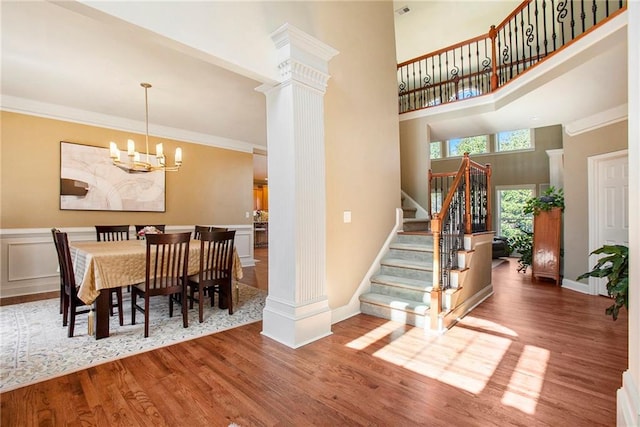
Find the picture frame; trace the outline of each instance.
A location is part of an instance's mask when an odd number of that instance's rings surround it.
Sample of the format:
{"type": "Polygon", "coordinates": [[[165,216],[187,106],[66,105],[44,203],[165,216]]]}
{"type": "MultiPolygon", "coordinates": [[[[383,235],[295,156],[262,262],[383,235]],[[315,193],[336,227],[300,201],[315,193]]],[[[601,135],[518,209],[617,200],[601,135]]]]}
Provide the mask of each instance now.
{"type": "MultiPolygon", "coordinates": [[[[165,171],[162,170],[144,173],[128,173],[114,165],[109,154],[109,149],[65,141],[60,141],[60,210],[67,210],[154,212],[166,212],[165,183],[165,171]]],[[[154,156],[149,162],[154,163],[156,160],[154,156]]]]}

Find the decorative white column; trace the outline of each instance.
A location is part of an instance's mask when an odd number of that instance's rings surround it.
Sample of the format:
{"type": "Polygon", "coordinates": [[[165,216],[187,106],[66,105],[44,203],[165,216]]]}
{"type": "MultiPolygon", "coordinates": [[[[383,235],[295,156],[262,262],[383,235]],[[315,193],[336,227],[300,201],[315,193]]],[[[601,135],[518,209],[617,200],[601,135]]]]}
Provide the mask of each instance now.
{"type": "Polygon", "coordinates": [[[563,188],[563,174],[564,170],[563,161],[563,149],[555,149],[551,150],[545,150],[549,158],[549,163],[550,185],[558,189],[563,188]]]}
{"type": "Polygon", "coordinates": [[[271,34],[277,49],[281,81],[275,86],[264,85],[257,89],[266,94],[269,187],[269,291],[263,315],[263,334],[292,348],[296,348],[331,334],[331,316],[326,289],[326,212],[324,118],[323,98],[328,80],[328,61],[339,52],[294,27],[286,24],[271,34]]]}

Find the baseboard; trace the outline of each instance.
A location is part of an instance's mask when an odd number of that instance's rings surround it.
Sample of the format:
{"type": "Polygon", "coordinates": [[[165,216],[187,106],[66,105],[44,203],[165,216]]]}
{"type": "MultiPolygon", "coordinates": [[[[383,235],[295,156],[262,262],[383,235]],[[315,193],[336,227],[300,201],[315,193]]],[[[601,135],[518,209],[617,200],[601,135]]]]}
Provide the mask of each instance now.
{"type": "Polygon", "coordinates": [[[444,326],[448,329],[455,324],[459,320],[488,298],[493,295],[493,285],[489,284],[474,295],[464,301],[449,312],[444,315],[444,326]]]}
{"type": "Polygon", "coordinates": [[[589,295],[593,295],[590,285],[581,282],[575,281],[569,279],[563,278],[561,286],[566,289],[589,295]]]}
{"type": "Polygon", "coordinates": [[[640,394],[631,374],[628,370],[623,373],[623,385],[617,392],[617,421],[616,425],[620,427],[635,427],[640,426],[640,394]]]}

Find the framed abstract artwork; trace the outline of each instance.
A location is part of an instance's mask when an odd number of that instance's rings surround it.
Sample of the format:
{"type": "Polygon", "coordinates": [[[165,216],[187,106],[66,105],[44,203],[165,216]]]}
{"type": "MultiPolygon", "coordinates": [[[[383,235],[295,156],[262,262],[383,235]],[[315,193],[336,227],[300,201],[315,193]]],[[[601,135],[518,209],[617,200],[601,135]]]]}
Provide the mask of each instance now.
{"type": "Polygon", "coordinates": [[[165,212],[165,171],[158,171],[143,173],[128,173],[112,164],[108,148],[97,147],[61,141],[60,152],[60,210],[126,211],[157,212],[165,212]]]}

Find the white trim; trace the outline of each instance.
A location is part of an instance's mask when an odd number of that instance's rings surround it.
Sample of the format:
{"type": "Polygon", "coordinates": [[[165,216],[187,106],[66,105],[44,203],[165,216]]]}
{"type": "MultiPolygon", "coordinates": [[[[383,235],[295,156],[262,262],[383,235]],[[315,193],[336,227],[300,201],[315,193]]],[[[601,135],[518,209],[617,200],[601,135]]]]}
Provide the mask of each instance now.
{"type": "MultiPolygon", "coordinates": [[[[625,156],[628,157],[628,149],[587,157],[588,169],[588,186],[589,238],[589,246],[588,251],[589,253],[601,246],[601,238],[598,225],[600,222],[598,205],[601,203],[601,196],[598,191],[597,185],[599,173],[599,164],[603,161],[625,156]]],[[[592,295],[599,295],[598,278],[592,277],[588,277],[589,289],[592,295]]],[[[588,260],[589,266],[595,265],[599,257],[596,255],[589,255],[588,260]]]]}
{"type": "Polygon", "coordinates": [[[396,222],[369,268],[350,300],[346,305],[332,309],[332,324],[345,320],[360,313],[360,295],[369,291],[371,286],[371,277],[378,271],[382,259],[388,251],[390,245],[396,237],[398,232],[402,231],[403,223],[403,210],[397,207],[396,212],[396,222]]]}
{"type": "Polygon", "coordinates": [[[548,157],[549,175],[550,185],[558,189],[563,188],[564,178],[564,149],[551,149],[545,151],[548,157]]]}
{"type": "Polygon", "coordinates": [[[582,118],[566,124],[564,130],[569,136],[573,136],[592,131],[596,129],[617,123],[628,119],[628,105],[626,102],[625,104],[603,111],[588,117],[582,118]]]}
{"type": "Polygon", "coordinates": [[[589,295],[594,295],[591,285],[569,279],[563,278],[561,286],[562,288],[589,295]]]}

